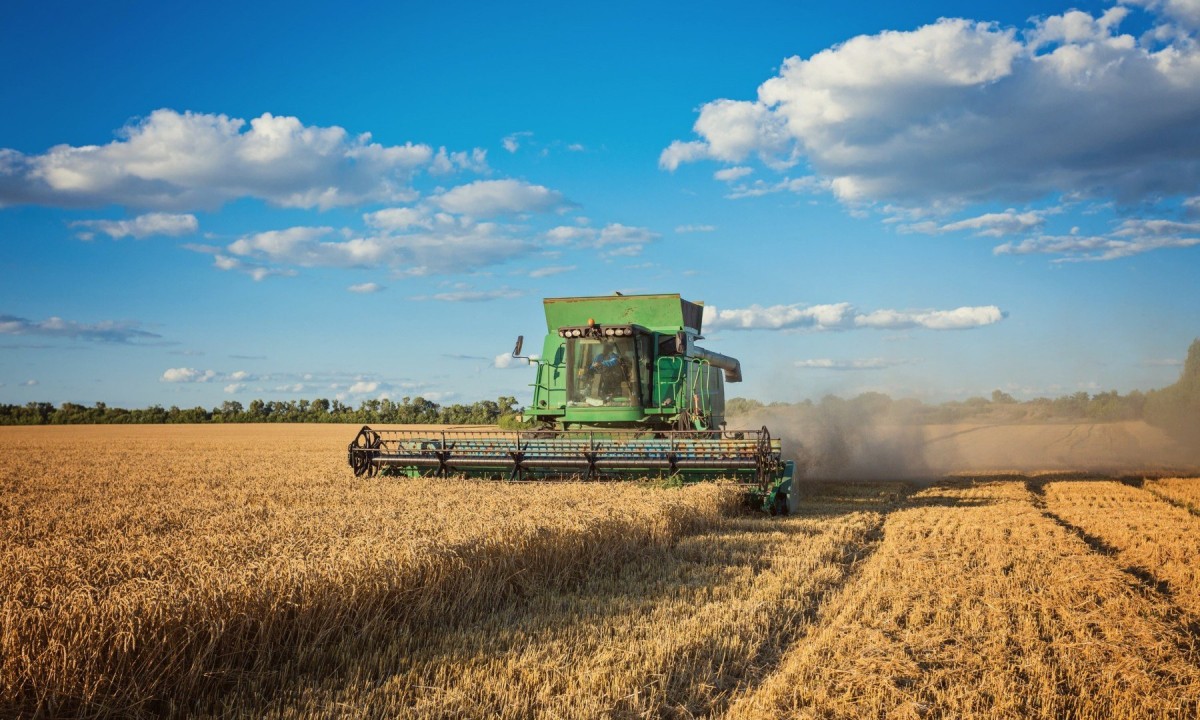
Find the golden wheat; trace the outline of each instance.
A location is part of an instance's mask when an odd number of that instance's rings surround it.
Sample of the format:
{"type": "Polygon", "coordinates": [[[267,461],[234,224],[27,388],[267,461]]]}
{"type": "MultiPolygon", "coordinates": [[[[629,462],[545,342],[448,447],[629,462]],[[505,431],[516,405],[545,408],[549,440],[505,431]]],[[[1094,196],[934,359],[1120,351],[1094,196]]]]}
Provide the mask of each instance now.
{"type": "Polygon", "coordinates": [[[1173,595],[1175,602],[1200,620],[1200,518],[1179,507],[1173,506],[1146,490],[1115,482],[1054,482],[1045,487],[1048,509],[1092,539],[1094,543],[1113,554],[1118,564],[1145,575],[1150,582],[1173,595]]]}
{"type": "Polygon", "coordinates": [[[883,528],[885,539],[849,585],[825,610],[765,684],[734,707],[730,717],[1038,717],[1042,718],[1195,717],[1200,701],[1200,673],[1188,631],[1171,619],[1171,608],[1161,599],[1141,596],[1112,564],[1040,512],[1021,483],[1006,482],[968,488],[927,490],[912,499],[917,506],[890,514],[883,528]]]}
{"type": "Polygon", "coordinates": [[[516,484],[394,479],[355,480],[345,465],[345,444],[357,429],[333,425],[5,429],[0,437],[0,716],[416,717],[951,717],[1195,717],[1200,711],[1200,661],[1196,640],[1197,517],[1187,512],[1188,480],[1152,481],[1142,490],[1113,482],[959,480],[919,492],[900,484],[802,484],[798,516],[782,520],[741,513],[730,488],[706,484],[673,491],[632,484],[516,484]]]}
{"type": "Polygon", "coordinates": [[[1195,515],[1200,515],[1200,480],[1193,478],[1166,478],[1146,481],[1145,488],[1174,504],[1186,508],[1195,515]]]}
{"type": "Polygon", "coordinates": [[[413,480],[357,482],[343,465],[347,428],[241,427],[70,428],[6,431],[3,436],[0,628],[0,706],[59,714],[101,708],[120,713],[159,712],[211,705],[225,687],[277,671],[280,661],[299,668],[322,657],[324,643],[383,623],[416,625],[467,620],[513,597],[573,583],[602,567],[616,567],[634,553],[717,521],[732,500],[729,490],[710,484],[663,492],[627,484],[516,485],[413,480]]]}

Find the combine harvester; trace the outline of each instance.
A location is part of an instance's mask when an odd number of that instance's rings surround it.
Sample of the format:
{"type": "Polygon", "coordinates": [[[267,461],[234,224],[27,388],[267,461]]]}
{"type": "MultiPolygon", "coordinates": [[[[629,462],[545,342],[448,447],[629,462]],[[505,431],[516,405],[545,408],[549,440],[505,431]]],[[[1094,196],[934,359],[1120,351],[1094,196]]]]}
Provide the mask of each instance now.
{"type": "Polygon", "coordinates": [[[664,478],[686,483],[724,478],[743,484],[749,504],[773,514],[786,514],[795,463],[782,460],[780,443],[767,429],[727,431],[724,421],[724,382],[742,381],[739,360],[700,348],[703,305],[683,300],[678,294],[544,299],[547,333],[540,358],[522,357],[523,336],[518,338],[513,356],[537,365],[532,404],[524,412],[535,428],[521,431],[431,431],[374,429],[364,426],[349,447],[349,462],[356,476],[392,475],[478,478],[511,480],[606,480],[664,478]]]}

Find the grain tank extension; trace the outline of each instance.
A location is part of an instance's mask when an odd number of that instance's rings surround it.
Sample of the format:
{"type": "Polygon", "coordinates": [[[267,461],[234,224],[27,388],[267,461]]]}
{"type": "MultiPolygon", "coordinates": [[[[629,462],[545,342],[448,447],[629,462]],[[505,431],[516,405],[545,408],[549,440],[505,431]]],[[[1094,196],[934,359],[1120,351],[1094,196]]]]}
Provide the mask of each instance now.
{"type": "MultiPolygon", "coordinates": [[[[724,421],[724,383],[742,381],[740,361],[700,347],[703,305],[683,300],[678,294],[553,298],[544,299],[547,332],[540,356],[526,359],[536,367],[532,402],[525,410],[525,419],[533,421],[533,429],[518,431],[423,431],[362,428],[349,447],[349,462],[356,475],[460,476],[512,480],[609,480],[663,477],[689,482],[727,478],[745,485],[750,503],[772,513],[785,512],[794,470],[792,461],[782,461],[780,444],[765,427],[755,430],[728,430],[724,421]]],[[[523,337],[518,339],[513,355],[522,358],[523,337]]]]}

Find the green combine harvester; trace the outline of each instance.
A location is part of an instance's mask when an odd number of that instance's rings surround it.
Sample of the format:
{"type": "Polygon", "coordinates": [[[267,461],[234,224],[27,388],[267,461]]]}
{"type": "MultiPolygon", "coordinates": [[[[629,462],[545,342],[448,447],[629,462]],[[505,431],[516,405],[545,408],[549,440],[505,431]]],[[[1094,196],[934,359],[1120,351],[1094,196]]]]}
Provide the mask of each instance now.
{"type": "Polygon", "coordinates": [[[704,305],[683,300],[678,294],[617,296],[552,298],[543,300],[548,331],[540,357],[522,357],[523,337],[519,337],[512,355],[537,365],[532,404],[524,411],[533,428],[520,431],[429,431],[362,428],[349,447],[349,463],[356,475],[455,476],[508,480],[621,480],[649,478],[673,479],[686,483],[727,478],[745,486],[750,505],[775,514],[786,514],[795,463],[782,460],[780,442],[766,430],[727,430],[724,421],[724,382],[741,382],[740,361],[699,347],[704,305]]]}

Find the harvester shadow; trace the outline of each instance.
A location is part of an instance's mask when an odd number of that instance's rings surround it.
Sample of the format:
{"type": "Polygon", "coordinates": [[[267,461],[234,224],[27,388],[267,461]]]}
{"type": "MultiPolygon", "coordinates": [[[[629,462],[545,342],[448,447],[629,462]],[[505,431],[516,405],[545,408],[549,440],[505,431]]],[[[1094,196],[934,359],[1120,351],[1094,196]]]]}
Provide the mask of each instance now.
{"type": "MultiPolygon", "coordinates": [[[[285,715],[303,711],[307,688],[324,687],[336,695],[338,685],[353,679],[364,715],[390,716],[438,704],[441,698],[475,694],[482,715],[512,699],[470,681],[499,672],[527,673],[520,658],[597,653],[613,645],[633,654],[659,641],[644,636],[650,618],[667,618],[687,626],[686,618],[720,613],[721,603],[736,602],[720,592],[730,583],[773,571],[773,552],[820,534],[819,522],[866,511],[878,513],[877,523],[861,542],[845,545],[833,561],[841,570],[836,581],[802,590],[787,598],[786,607],[754,608],[744,627],[729,625],[702,637],[672,638],[673,650],[650,666],[642,667],[634,689],[660,688],[661,702],[657,712],[684,707],[689,715],[720,713],[737,695],[757,686],[776,669],[791,646],[803,637],[827,604],[858,576],[859,569],[883,541],[883,524],[890,512],[923,506],[967,507],[987,502],[939,495],[910,497],[917,485],[845,488],[832,486],[812,489],[793,518],[783,519],[747,512],[728,517],[720,526],[682,537],[669,547],[651,547],[619,566],[594,573],[570,585],[536,591],[469,620],[412,627],[400,623],[376,627],[368,634],[333,639],[321,657],[311,657],[287,677],[295,678],[269,697],[248,701],[270,703],[245,708],[251,715],[268,707],[285,715]],[[725,641],[732,635],[745,634],[750,626],[759,628],[752,653],[732,658],[725,641]],[[447,667],[463,681],[447,680],[447,667]]],[[[562,666],[544,668],[546,682],[570,692],[573,673],[608,672],[607,667],[576,668],[574,661],[564,675],[562,666]]],[[[611,715],[636,716],[647,710],[619,697],[612,698],[611,715]]]]}

